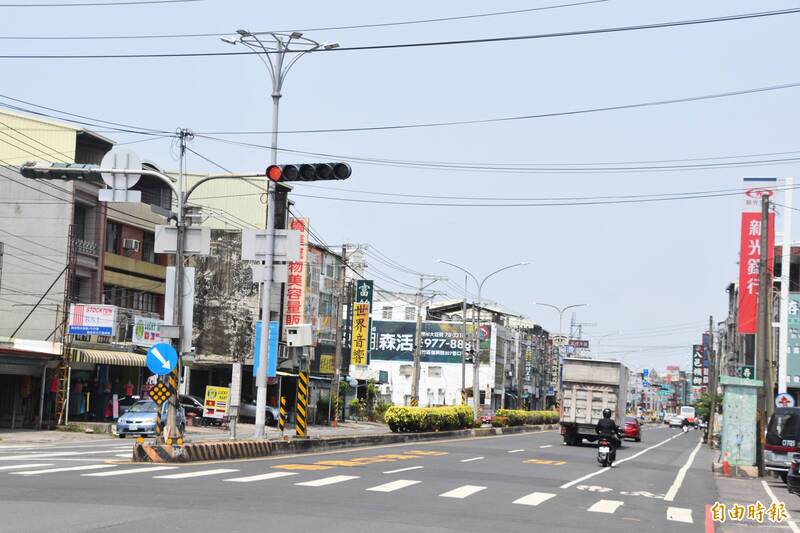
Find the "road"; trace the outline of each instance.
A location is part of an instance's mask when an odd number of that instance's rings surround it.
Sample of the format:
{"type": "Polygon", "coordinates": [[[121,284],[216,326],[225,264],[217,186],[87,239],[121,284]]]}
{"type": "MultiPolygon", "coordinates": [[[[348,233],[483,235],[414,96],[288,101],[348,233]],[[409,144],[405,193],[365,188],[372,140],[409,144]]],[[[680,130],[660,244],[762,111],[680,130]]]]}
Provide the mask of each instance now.
{"type": "Polygon", "coordinates": [[[646,427],[641,443],[626,442],[613,469],[598,466],[595,446],[565,447],[556,431],[474,439],[417,443],[278,458],[164,466],[127,463],[131,442],[114,441],[44,447],[0,448],[0,532],[143,531],[244,532],[256,531],[395,532],[422,531],[555,531],[702,531],[707,507],[717,497],[705,447],[699,448],[700,432],[683,433],[660,425],[646,427]]]}

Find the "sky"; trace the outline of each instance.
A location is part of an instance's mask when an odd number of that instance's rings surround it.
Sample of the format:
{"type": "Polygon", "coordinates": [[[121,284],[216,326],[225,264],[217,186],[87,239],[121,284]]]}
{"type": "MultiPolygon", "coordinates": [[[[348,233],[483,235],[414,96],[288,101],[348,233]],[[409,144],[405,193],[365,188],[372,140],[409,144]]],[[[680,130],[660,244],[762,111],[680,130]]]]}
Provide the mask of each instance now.
{"type": "MultiPolygon", "coordinates": [[[[448,276],[459,286],[463,275],[434,261],[437,257],[463,266],[480,278],[505,265],[529,260],[530,265],[500,273],[485,283],[483,296],[556,331],[559,315],[534,301],[562,306],[583,303],[576,320],[590,324],[583,332],[605,356],[619,357],[636,368],[689,365],[691,344],[698,343],[711,315],[719,322],[727,312],[726,286],[737,277],[739,223],[742,199],[739,195],[659,202],[592,205],[462,207],[398,205],[377,202],[467,203],[462,201],[374,195],[368,193],[488,198],[564,198],[673,193],[741,189],[743,176],[793,176],[796,164],[651,172],[636,171],[515,173],[373,165],[351,159],[360,158],[507,165],[565,164],[569,170],[587,164],[704,158],[795,151],[799,88],[659,106],[483,124],[357,132],[280,134],[282,149],[332,154],[352,164],[353,176],[345,182],[298,184],[294,198],[299,212],[310,218],[312,228],[327,244],[368,243],[411,271],[448,276]]],[[[337,129],[534,115],[680,98],[800,82],[795,70],[799,13],[772,17],[638,31],[450,46],[317,53],[304,56],[286,77],[278,130],[337,129]]],[[[103,7],[8,7],[0,0],[0,55],[95,54],[240,51],[215,37],[108,40],[37,40],[29,37],[188,34],[324,28],[448,17],[571,3],[579,0],[394,2],[344,1],[267,2],[227,0],[103,7]]],[[[265,69],[256,56],[128,59],[0,59],[0,94],[89,117],[167,131],[185,126],[197,132],[270,131],[271,124],[270,83],[265,69]]],[[[340,43],[341,47],[527,35],[692,19],[797,7],[796,3],[776,1],[607,1],[569,7],[452,21],[369,28],[305,31],[314,40],[340,43]]],[[[268,151],[197,137],[189,148],[233,171],[263,170],[269,162],[268,151]]],[[[117,132],[105,133],[165,168],[178,167],[172,140],[117,132]]],[[[382,272],[405,284],[418,283],[413,275],[376,263],[382,272]]],[[[269,135],[214,135],[218,138],[267,145],[269,135]]],[[[213,164],[190,154],[188,171],[219,171],[213,164]]],[[[285,163],[317,160],[284,151],[278,161],[285,163]]],[[[390,279],[375,279],[385,289],[408,290],[390,279]]]]}

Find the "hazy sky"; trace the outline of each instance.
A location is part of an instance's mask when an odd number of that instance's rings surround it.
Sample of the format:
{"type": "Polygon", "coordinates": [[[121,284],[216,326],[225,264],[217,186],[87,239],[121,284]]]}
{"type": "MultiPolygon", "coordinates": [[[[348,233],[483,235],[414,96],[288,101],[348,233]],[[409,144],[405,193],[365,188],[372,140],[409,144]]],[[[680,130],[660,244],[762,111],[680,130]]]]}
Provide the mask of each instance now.
{"type": "MultiPolygon", "coordinates": [[[[530,266],[498,275],[486,284],[487,297],[557,330],[557,314],[532,302],[591,304],[577,315],[580,321],[598,324],[584,331],[590,337],[621,331],[602,340],[602,351],[622,355],[633,366],[688,364],[690,344],[698,341],[710,314],[721,321],[726,311],[725,286],[737,276],[739,197],[591,206],[507,207],[403,206],[296,197],[297,206],[327,243],[367,242],[410,269],[464,278],[432,260],[438,257],[463,265],[481,276],[511,262],[532,261],[530,266]]],[[[477,119],[556,112],[703,95],[800,81],[796,58],[800,14],[722,23],[574,37],[410,49],[332,52],[304,57],[293,69],[283,90],[281,130],[339,128],[477,119]]],[[[648,108],[488,124],[386,131],[282,135],[280,145],[287,149],[381,159],[509,164],[628,162],[756,154],[797,150],[798,88],[648,108]]],[[[191,128],[197,131],[270,130],[271,110],[266,72],[255,56],[126,60],[1,60],[0,94],[84,115],[157,129],[191,128]]],[[[122,7],[0,8],[0,36],[125,35],[285,30],[414,20],[570,3],[566,0],[528,2],[420,1],[391,2],[355,1],[260,2],[239,0],[209,0],[192,3],[122,7]]],[[[657,172],[511,174],[379,166],[353,162],[353,177],[345,183],[325,183],[341,192],[298,185],[297,193],[387,201],[454,201],[374,196],[352,191],[475,197],[546,198],[670,193],[740,188],[742,176],[789,176],[795,165],[657,172]]],[[[609,1],[588,5],[494,17],[369,29],[310,31],[306,35],[348,46],[522,35],[680,20],[795,7],[797,3],[772,1],[609,1]]],[[[2,54],[238,51],[215,37],[184,39],[96,41],[2,40],[2,54]]],[[[268,161],[267,151],[196,139],[190,147],[232,170],[263,169],[268,161]]],[[[143,156],[170,168],[177,167],[169,139],[131,145],[143,156]]],[[[218,170],[196,157],[189,157],[190,171],[218,170]]],[[[415,283],[413,276],[377,265],[400,281],[415,283]]],[[[267,134],[229,137],[266,145],[267,134]]],[[[141,136],[105,133],[119,142],[138,140],[141,136]]],[[[280,155],[281,162],[300,162],[304,156],[280,155]]]]}

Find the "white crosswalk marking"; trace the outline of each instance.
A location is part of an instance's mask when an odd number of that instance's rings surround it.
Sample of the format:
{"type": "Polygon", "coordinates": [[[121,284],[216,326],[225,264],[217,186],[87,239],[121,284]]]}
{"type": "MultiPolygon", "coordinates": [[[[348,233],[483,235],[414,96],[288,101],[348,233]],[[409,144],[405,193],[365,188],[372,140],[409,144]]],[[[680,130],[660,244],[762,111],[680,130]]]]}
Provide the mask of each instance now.
{"type": "Polygon", "coordinates": [[[537,506],[542,503],[556,496],[556,494],[548,493],[534,492],[518,499],[511,503],[517,504],[533,506],[537,506]]]}
{"type": "Polygon", "coordinates": [[[608,500],[600,500],[587,509],[590,512],[602,513],[609,514],[613,514],[620,506],[624,505],[624,501],[608,500]]]}
{"type": "Polygon", "coordinates": [[[145,473],[157,471],[170,470],[176,469],[179,467],[171,466],[149,466],[147,467],[143,467],[120,470],[115,470],[85,474],[81,474],[81,476],[92,477],[104,477],[124,475],[140,473],[145,473]]]}
{"type": "Polygon", "coordinates": [[[412,466],[414,467],[410,467],[393,470],[383,472],[383,474],[392,474],[397,473],[414,470],[422,469],[425,467],[423,466],[412,466]]]}
{"type": "Polygon", "coordinates": [[[14,470],[32,468],[39,468],[43,467],[52,466],[54,465],[51,463],[37,463],[33,464],[9,465],[4,466],[0,466],[0,470],[14,470]]]}
{"type": "Polygon", "coordinates": [[[296,483],[295,485],[299,486],[318,487],[334,484],[359,478],[359,476],[337,475],[339,476],[334,476],[310,481],[306,482],[296,483]]]}
{"type": "Polygon", "coordinates": [[[398,480],[380,485],[366,489],[367,491],[380,492],[391,492],[414,485],[420,483],[420,481],[408,480],[398,480]]]}
{"type": "Polygon", "coordinates": [[[231,478],[223,480],[229,482],[238,482],[242,483],[266,480],[297,475],[297,473],[293,472],[271,472],[269,473],[237,478],[231,478]]]}
{"type": "Polygon", "coordinates": [[[692,524],[693,522],[692,514],[692,510],[686,508],[668,507],[667,512],[667,520],[687,523],[692,524]]]}
{"type": "Polygon", "coordinates": [[[467,485],[462,486],[444,493],[439,495],[441,496],[439,497],[462,499],[472,495],[488,488],[483,486],[467,485]]]}
{"type": "Polygon", "coordinates": [[[69,457],[94,454],[112,454],[116,451],[108,448],[107,450],[103,450],[80,452],[63,452],[41,453],[32,454],[14,455],[0,456],[0,460],[33,460],[49,458],[65,457],[69,457]]]}
{"type": "Polygon", "coordinates": [[[461,460],[460,462],[464,463],[476,461],[484,459],[486,457],[481,456],[479,457],[477,457],[466,459],[461,460]]]}
{"type": "Polygon", "coordinates": [[[541,449],[543,449],[552,447],[552,445],[543,445],[538,447],[541,449]]]}
{"type": "Polygon", "coordinates": [[[522,449],[514,449],[516,450],[511,450],[507,452],[510,453],[510,454],[523,452],[526,450],[522,449]]]}
{"type": "Polygon", "coordinates": [[[240,471],[237,469],[214,469],[208,470],[196,471],[178,474],[165,475],[161,476],[154,476],[154,479],[182,479],[215,475],[236,472],[240,471]]]}
{"type": "Polygon", "coordinates": [[[132,453],[127,453],[129,454],[115,454],[115,457],[122,458],[128,458],[128,459],[132,458],[132,453]]]}
{"type": "Polygon", "coordinates": [[[67,467],[48,469],[40,470],[20,471],[10,472],[11,475],[23,475],[27,476],[53,473],[77,471],[113,468],[118,465],[104,464],[97,464],[95,465],[87,465],[71,467],[67,467]]]}

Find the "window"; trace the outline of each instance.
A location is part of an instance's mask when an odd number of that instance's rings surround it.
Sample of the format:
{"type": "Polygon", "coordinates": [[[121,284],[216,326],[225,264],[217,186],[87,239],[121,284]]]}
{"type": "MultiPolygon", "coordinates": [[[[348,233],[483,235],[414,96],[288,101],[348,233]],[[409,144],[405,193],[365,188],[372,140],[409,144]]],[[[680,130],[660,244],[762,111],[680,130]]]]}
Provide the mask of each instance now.
{"type": "Polygon", "coordinates": [[[390,320],[392,319],[393,309],[391,306],[383,306],[382,309],[382,318],[385,320],[390,320]]]}
{"type": "Polygon", "coordinates": [[[156,256],[154,252],[154,234],[150,232],[144,232],[142,242],[142,260],[149,263],[156,263],[156,256]]]}
{"type": "Polygon", "coordinates": [[[74,210],[74,221],[73,221],[75,228],[75,238],[82,240],[86,239],[87,208],[79,205],[75,205],[74,210]]]}
{"type": "Polygon", "coordinates": [[[121,228],[119,224],[112,222],[108,222],[107,226],[106,235],[106,251],[112,253],[117,253],[120,248],[121,228]]]}
{"type": "Polygon", "coordinates": [[[405,308],[405,320],[414,320],[416,317],[416,308],[412,306],[408,306],[406,307],[405,308]]]}

